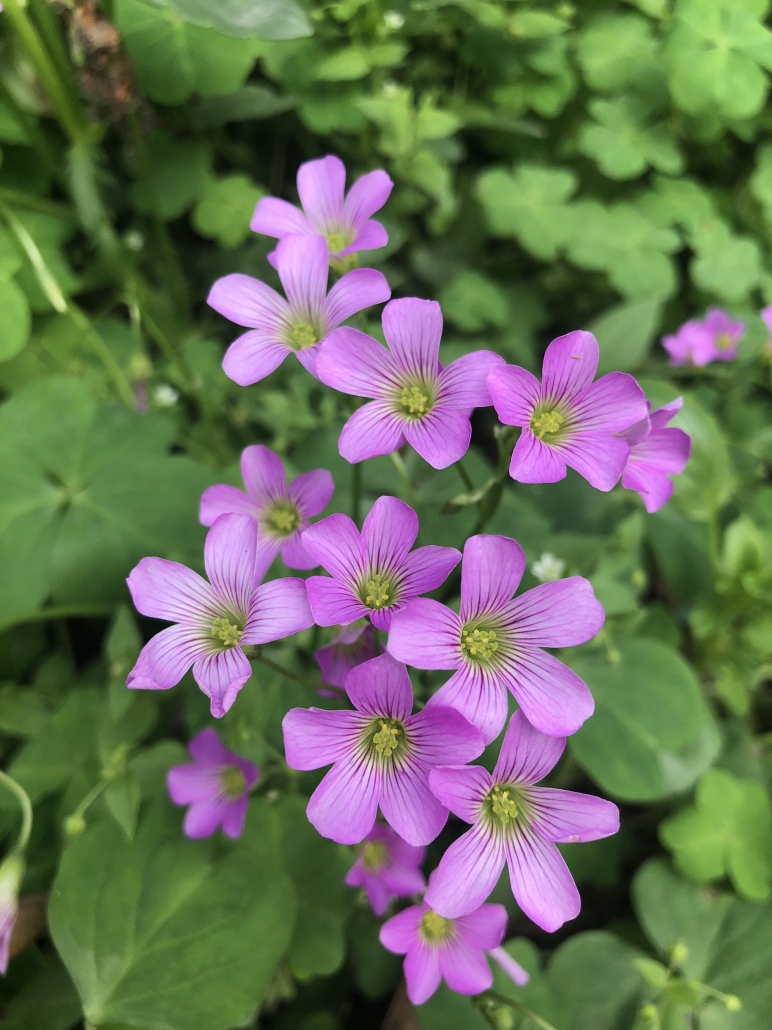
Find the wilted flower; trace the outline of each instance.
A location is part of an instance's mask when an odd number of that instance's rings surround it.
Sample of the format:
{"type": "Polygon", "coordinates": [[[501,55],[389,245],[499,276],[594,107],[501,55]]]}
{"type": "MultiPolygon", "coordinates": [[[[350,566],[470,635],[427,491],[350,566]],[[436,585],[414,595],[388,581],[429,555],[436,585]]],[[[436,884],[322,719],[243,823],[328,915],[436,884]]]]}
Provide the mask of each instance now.
{"type": "Polygon", "coordinates": [[[224,833],[235,839],[242,833],[247,811],[249,791],[259,779],[259,769],[251,762],[224,746],[215,730],[210,727],[202,731],[189,742],[188,749],[195,762],[172,767],[167,774],[167,787],[173,803],[189,806],[184,821],[184,833],[191,838],[210,837],[220,825],[224,833]]]}
{"type": "Polygon", "coordinates": [[[227,319],[250,330],[231,344],[222,363],[226,374],[239,385],[246,386],[260,381],[271,373],[292,353],[313,376],[319,345],[333,329],[358,311],[389,299],[390,289],[383,275],[374,269],[356,269],[347,273],[327,293],[328,271],[327,244],[322,236],[289,236],[280,241],[276,251],[276,266],[286,294],[286,300],[264,283],[247,275],[235,273],[216,280],[206,302],[227,319]]]}
{"type": "Polygon", "coordinates": [[[355,864],[345,878],[346,885],[364,887],[374,913],[379,916],[383,915],[393,898],[409,896],[423,891],[426,883],[420,868],[425,856],[426,847],[409,845],[393,830],[384,824],[376,823],[362,844],[355,864]]]}
{"type": "Polygon", "coordinates": [[[435,839],[447,820],[447,811],[428,787],[429,768],[446,761],[449,754],[463,763],[481,754],[484,745],[480,733],[453,709],[437,706],[412,714],[412,689],[406,668],[386,653],[354,668],[347,677],[346,690],[355,710],[292,709],[283,720],[286,759],[292,769],[311,770],[333,765],[310,799],[307,810],[309,820],[323,836],[348,845],[362,842],[373,828],[379,806],[386,821],[410,845],[424,845],[435,839]]]}
{"type": "Polygon", "coordinates": [[[334,492],[334,484],[330,471],[318,469],[300,475],[287,485],[283,461],[263,444],[246,447],[241,456],[241,470],[246,493],[233,486],[223,484],[209,487],[202,496],[200,506],[200,522],[209,527],[222,513],[248,514],[258,522],[258,546],[255,572],[256,582],[260,582],[278,553],[288,567],[303,570],[316,567],[317,563],[303,546],[301,536],[309,524],[309,518],[320,514],[328,504],[334,492]]]}
{"type": "Polygon", "coordinates": [[[388,236],[383,226],[370,217],[386,203],[394,184],[384,170],[377,170],[360,177],[352,186],[344,200],[346,168],[337,156],[328,156],[301,164],[297,174],[297,188],[302,210],[279,198],[269,197],[259,200],[251,222],[252,231],[281,239],[289,235],[319,235],[324,237],[331,257],[338,261],[355,252],[380,248],[388,244],[388,236]]]}
{"type": "Polygon", "coordinates": [[[378,499],[365,519],[360,533],[352,519],[341,513],[330,515],[303,533],[304,547],[333,578],[318,576],[305,580],[314,620],[321,626],[342,625],[369,615],[374,626],[384,630],[389,628],[393,614],[409,600],[440,586],[460,560],[461,555],[456,549],[432,545],[410,550],[418,535],[418,516],[408,505],[395,497],[383,496],[378,499]]]}
{"type": "Polygon", "coordinates": [[[630,446],[630,453],[622,478],[622,487],[638,492],[648,512],[656,512],[665,505],[672,495],[674,487],[670,477],[682,472],[688,461],[691,448],[691,439],[687,433],[680,429],[668,426],[669,421],[678,413],[683,404],[682,397],[658,409],[622,434],[630,446]]]}
{"type": "Polygon", "coordinates": [[[132,571],[127,581],[136,609],[146,616],[176,622],[147,642],[127,680],[127,686],[134,689],[168,689],[177,684],[191,666],[198,686],[210,699],[212,716],[219,718],[228,711],[251,672],[251,665],[242,648],[247,645],[260,645],[311,627],[313,623],[303,579],[286,578],[255,586],[257,543],[257,523],[249,515],[229,514],[218,517],[206,537],[204,563],[210,582],[182,564],[156,557],[143,558],[132,571]]]}
{"type": "Polygon", "coordinates": [[[667,335],[662,338],[662,345],[670,356],[670,365],[679,366],[690,363],[699,367],[705,366],[714,361],[730,361],[736,357],[740,342],[746,326],[742,321],[731,319],[727,313],[718,308],[709,308],[703,321],[691,320],[683,324],[675,335],[667,335]]]}
{"type": "Polygon", "coordinates": [[[486,384],[487,372],[505,360],[493,352],[481,350],[462,356],[444,369],[438,359],[443,320],[438,302],[409,298],[391,301],[383,311],[383,329],[389,350],[362,332],[346,327],[334,331],[326,340],[317,357],[316,374],[323,383],[345,393],[374,399],[357,410],[344,426],[339,443],[340,454],[352,463],[393,452],[406,441],[435,469],[445,468],[464,457],[471,439],[470,410],[493,403],[486,384]]]}
{"type": "Polygon", "coordinates": [[[19,892],[24,875],[25,863],[23,856],[18,850],[14,850],[0,863],[0,974],[5,975],[8,966],[10,942],[19,911],[19,892]]]}
{"type": "Polygon", "coordinates": [[[552,340],[544,356],[542,382],[524,368],[509,365],[495,368],[488,375],[488,385],[497,414],[504,424],[523,427],[509,464],[511,478],[524,483],[553,483],[565,478],[567,465],[575,470],[599,490],[610,491],[620,477],[629,453],[629,446],[617,435],[647,415],[644,394],[633,377],[624,373],[612,372],[593,382],[599,359],[599,347],[591,332],[577,331],[552,340]]]}
{"type": "Polygon", "coordinates": [[[347,676],[351,669],[376,656],[373,629],[365,620],[361,619],[349,625],[341,626],[334,632],[331,644],[317,650],[314,654],[321,670],[324,683],[344,689],[347,676]]]}
{"type": "Polygon", "coordinates": [[[541,585],[513,599],[527,563],[519,543],[504,536],[482,535],[467,539],[462,563],[461,602],[459,614],[437,601],[423,598],[410,601],[393,619],[387,649],[397,659],[420,669],[456,669],[454,675],[431,698],[428,704],[450,705],[480,729],[487,744],[502,731],[507,716],[507,691],[512,693],[530,722],[544,733],[562,736],[573,734],[592,713],[595,705],[588,687],[572,670],[541,648],[571,646],[590,640],[603,626],[605,614],[588,580],[578,576],[541,585]]]}
{"type": "Polygon", "coordinates": [[[493,775],[481,766],[456,766],[432,769],[429,783],[440,802],[473,827],[449,847],[431,878],[425,897],[428,904],[445,917],[454,918],[474,911],[491,893],[507,863],[514,897],[523,912],[543,929],[551,932],[579,914],[581,903],[575,883],[555,843],[584,842],[606,837],[619,831],[619,814],[615,805],[600,798],[576,792],[533,786],[553,768],[563,752],[566,739],[542,734],[518,710],[511,719],[493,775]]]}

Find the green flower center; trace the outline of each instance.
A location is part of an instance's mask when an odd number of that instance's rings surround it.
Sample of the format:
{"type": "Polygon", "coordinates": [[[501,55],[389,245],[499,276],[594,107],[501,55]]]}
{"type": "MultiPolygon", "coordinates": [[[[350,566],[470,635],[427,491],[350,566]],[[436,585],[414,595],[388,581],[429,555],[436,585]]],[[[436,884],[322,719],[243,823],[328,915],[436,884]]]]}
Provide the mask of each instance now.
{"type": "Polygon", "coordinates": [[[351,242],[342,231],[329,232],[326,237],[328,244],[329,251],[334,254],[336,254],[345,249],[351,242]]]}
{"type": "Polygon", "coordinates": [[[275,534],[282,537],[288,537],[297,530],[300,523],[300,515],[295,505],[288,501],[281,501],[271,506],[265,519],[266,527],[275,534]]]}
{"type": "Polygon", "coordinates": [[[305,349],[317,343],[319,338],[318,333],[314,326],[307,322],[300,322],[293,325],[289,335],[289,344],[293,349],[298,350],[305,349]]]}
{"type": "Polygon", "coordinates": [[[454,927],[454,920],[443,917],[434,911],[430,909],[422,916],[419,928],[421,935],[428,944],[437,944],[446,940],[452,935],[454,927]]]}
{"type": "Polygon", "coordinates": [[[396,751],[405,747],[405,736],[403,724],[398,720],[386,717],[373,720],[368,735],[368,741],[378,756],[387,759],[392,759],[396,751]]]}
{"type": "Polygon", "coordinates": [[[365,588],[360,592],[364,604],[371,609],[378,610],[389,606],[394,603],[394,591],[390,581],[383,573],[375,573],[367,580],[365,588]]]}
{"type": "Polygon", "coordinates": [[[403,386],[399,398],[399,405],[402,413],[415,419],[419,419],[431,411],[433,404],[428,389],[420,383],[403,386]]]}
{"type": "Polygon", "coordinates": [[[240,798],[244,793],[246,789],[246,779],[242,769],[234,765],[229,765],[222,770],[221,777],[221,781],[223,793],[229,798],[234,799],[240,798]]]}
{"type": "Polygon", "coordinates": [[[485,802],[494,821],[505,828],[518,817],[518,808],[515,801],[511,796],[512,788],[497,784],[486,797],[485,802]]]}
{"type": "Polygon", "coordinates": [[[386,845],[381,841],[376,840],[366,843],[362,852],[362,862],[366,870],[373,872],[382,869],[386,863],[388,855],[386,845]]]}
{"type": "Polygon", "coordinates": [[[553,438],[558,434],[565,421],[565,416],[556,409],[535,412],[531,420],[531,429],[538,438],[542,440],[546,437],[553,438]]]}
{"type": "Polygon", "coordinates": [[[733,341],[731,336],[728,332],[723,332],[718,334],[715,341],[716,345],[719,350],[727,350],[733,346],[733,341]]]}
{"type": "Polygon", "coordinates": [[[212,635],[215,639],[220,641],[223,647],[228,648],[238,645],[240,641],[243,631],[237,624],[230,623],[229,619],[225,617],[218,617],[214,619],[212,630],[212,635]]]}
{"type": "Polygon", "coordinates": [[[476,663],[488,663],[499,649],[500,642],[495,630],[491,629],[487,630],[478,627],[466,626],[462,628],[461,643],[461,648],[464,655],[476,663]]]}

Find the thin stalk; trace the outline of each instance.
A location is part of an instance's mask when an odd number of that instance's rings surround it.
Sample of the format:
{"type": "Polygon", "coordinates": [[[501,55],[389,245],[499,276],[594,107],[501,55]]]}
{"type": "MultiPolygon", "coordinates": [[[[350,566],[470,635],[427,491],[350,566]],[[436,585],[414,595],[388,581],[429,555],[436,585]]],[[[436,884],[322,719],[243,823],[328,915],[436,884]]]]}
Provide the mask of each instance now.
{"type": "Polygon", "coordinates": [[[475,998],[473,1001],[478,1011],[493,1030],[500,1030],[499,1026],[495,1020],[492,1014],[489,1010],[484,1000],[475,998]]]}
{"type": "Polygon", "coordinates": [[[398,472],[403,482],[404,498],[405,502],[409,504],[413,504],[413,490],[409,475],[404,460],[397,450],[390,453],[390,457],[398,472]]]}
{"type": "Polygon", "coordinates": [[[80,98],[72,76],[72,67],[66,50],[63,43],[59,23],[54,13],[45,0],[28,0],[28,7],[36,24],[40,36],[58,76],[61,87],[65,90],[74,109],[80,110],[80,98]]]}
{"type": "Polygon", "coordinates": [[[362,462],[352,464],[351,487],[351,516],[356,525],[359,526],[359,522],[362,480],[362,462]]]}
{"type": "Polygon", "coordinates": [[[129,280],[128,296],[127,303],[136,302],[140,311],[142,323],[148,334],[161,351],[168,362],[175,367],[184,380],[187,388],[191,393],[195,393],[193,377],[180,353],[162,328],[148,312],[142,301],[141,290],[144,285],[142,281],[137,275],[129,280]]]}
{"type": "MultiPolygon", "coordinates": [[[[0,199],[14,205],[47,214],[69,219],[72,214],[71,210],[64,204],[31,194],[24,191],[2,186],[0,190],[0,199]]],[[[2,98],[0,90],[0,100],[2,98]]]]}
{"type": "Polygon", "coordinates": [[[114,612],[114,607],[103,605],[64,605],[48,607],[0,621],[0,632],[17,625],[68,618],[95,618],[111,616],[114,612]]]}
{"type": "Polygon", "coordinates": [[[466,488],[470,492],[474,490],[474,483],[460,460],[455,463],[455,467],[457,470],[460,477],[466,488]]]}
{"type": "Polygon", "coordinates": [[[111,781],[108,778],[103,777],[88,793],[67,819],[73,820],[82,819],[90,806],[103,792],[111,781]]]}
{"type": "Polygon", "coordinates": [[[53,175],[60,175],[60,170],[58,158],[45,136],[29,113],[23,110],[18,103],[1,76],[0,77],[0,98],[16,120],[25,133],[30,143],[44,164],[53,175]]]}
{"type": "Polygon", "coordinates": [[[490,999],[498,1003],[509,1007],[518,1011],[535,1023],[542,1030],[556,1030],[556,1028],[542,1017],[521,1003],[504,995],[489,989],[482,997],[490,999]]]}
{"type": "Polygon", "coordinates": [[[0,781],[8,790],[14,794],[19,802],[22,818],[22,824],[16,846],[16,851],[23,852],[26,848],[31,834],[33,819],[32,804],[26,791],[12,778],[0,769],[0,781]]]}
{"type": "Polygon", "coordinates": [[[320,680],[317,680],[297,674],[292,671],[261,654],[254,658],[274,671],[305,686],[309,686],[315,689],[321,688],[342,693],[339,689],[320,680]]]}

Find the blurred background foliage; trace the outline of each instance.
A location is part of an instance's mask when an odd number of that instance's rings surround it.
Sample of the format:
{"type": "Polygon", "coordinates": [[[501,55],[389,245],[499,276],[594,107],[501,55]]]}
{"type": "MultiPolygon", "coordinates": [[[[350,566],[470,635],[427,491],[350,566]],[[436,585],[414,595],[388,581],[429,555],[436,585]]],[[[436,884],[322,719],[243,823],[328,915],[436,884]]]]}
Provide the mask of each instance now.
{"type": "MultiPolygon", "coordinates": [[[[525,920],[503,887],[495,897],[510,907],[510,950],[533,974],[527,989],[496,985],[559,1030],[766,1030],[772,1010],[772,815],[769,796],[772,735],[772,409],[769,336],[756,312],[772,300],[772,109],[768,105],[772,52],[766,0],[105,0],[5,0],[0,35],[0,729],[4,761],[35,802],[36,820],[14,961],[0,988],[1,1024],[12,1030],[62,1030],[82,1024],[112,1030],[219,1030],[250,1025],[292,1030],[378,1027],[433,1030],[470,1030],[486,1023],[470,1002],[443,989],[415,1014],[399,992],[400,963],[377,944],[378,921],[341,881],[354,856],[312,832],[302,810],[316,779],[282,766],[280,720],[291,705],[311,703],[308,690],[261,667],[219,727],[229,745],[264,766],[264,782],[239,843],[186,841],[164,791],[164,773],[209,714],[193,682],[163,697],[129,695],[123,684],[142,643],[158,626],[129,614],[124,578],[140,556],[153,553],[201,567],[197,498],[211,482],[237,481],[237,455],[247,443],[266,442],[297,472],[324,465],[337,480],[332,510],[350,511],[352,472],[336,451],[347,406],[292,362],[248,390],[234,386],[219,367],[234,330],[203,303],[214,278],[238,270],[279,285],[265,258],[274,243],[248,230],[255,201],[269,193],[295,201],[294,173],[302,161],[334,151],[354,175],[383,166],[397,184],[383,215],[390,245],[363,257],[386,274],[394,294],[438,298],[445,314],[444,358],[486,346],[535,371],[550,338],[581,326],[597,333],[603,370],[634,371],[655,406],[683,395],[678,424],[693,436],[693,456],[668,507],[648,517],[633,493],[600,494],[573,474],[556,486],[507,485],[487,530],[517,537],[532,564],[546,552],[591,580],[609,616],[603,634],[579,653],[563,653],[593,688],[597,713],[572,740],[553,783],[602,793],[623,805],[621,834],[565,853],[583,893],[582,916],[551,939],[525,920]],[[738,360],[697,369],[668,367],[657,339],[715,303],[747,323],[738,360]],[[47,930],[40,898],[51,890],[47,930]]],[[[364,501],[395,492],[419,510],[422,541],[460,546],[475,524],[474,492],[408,454],[402,477],[386,458],[364,466],[364,501]]],[[[478,410],[467,468],[478,490],[496,473],[494,416],[478,410]]],[[[310,631],[270,651],[289,668],[314,676],[312,650],[326,637],[310,631]]],[[[489,1014],[501,1030],[542,1026],[534,1017],[505,1007],[489,1014]]],[[[0,819],[10,834],[16,813],[3,798],[0,819]]],[[[417,685],[427,695],[440,679],[427,673],[417,685]]],[[[380,334],[377,312],[369,312],[368,332],[380,334]]]]}

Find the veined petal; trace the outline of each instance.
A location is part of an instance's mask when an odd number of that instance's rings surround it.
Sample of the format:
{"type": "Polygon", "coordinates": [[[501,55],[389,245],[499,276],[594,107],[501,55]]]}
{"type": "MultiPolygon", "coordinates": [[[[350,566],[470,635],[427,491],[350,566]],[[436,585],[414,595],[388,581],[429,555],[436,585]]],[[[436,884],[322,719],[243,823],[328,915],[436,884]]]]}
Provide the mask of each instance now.
{"type": "Polygon", "coordinates": [[[257,519],[260,510],[257,504],[245,492],[227,484],[219,484],[207,488],[202,495],[199,510],[199,521],[206,526],[211,526],[220,515],[238,513],[257,519]]]}
{"type": "Polygon", "coordinates": [[[439,349],[443,325],[440,305],[435,301],[422,300],[417,298],[404,298],[391,301],[384,309],[382,319],[383,331],[390,349],[402,371],[422,379],[427,376],[435,377],[439,371],[439,349]]]}
{"type": "Polygon", "coordinates": [[[275,335],[262,330],[252,330],[237,338],[229,347],[223,359],[222,366],[226,375],[240,386],[248,386],[266,378],[279,366],[292,351],[286,344],[278,340],[275,335]]]}
{"type": "Polygon", "coordinates": [[[450,573],[458,564],[461,559],[461,553],[454,548],[437,545],[428,545],[414,549],[406,557],[402,568],[401,583],[405,598],[412,598],[420,594],[436,589],[444,583],[450,573]]]}
{"type": "Polygon", "coordinates": [[[621,432],[647,416],[648,411],[644,394],[634,377],[625,373],[613,372],[605,375],[587,387],[576,399],[572,407],[572,420],[581,427],[582,431],[610,433],[621,432]]]}
{"type": "Polygon", "coordinates": [[[505,724],[508,708],[506,683],[499,671],[482,667],[463,661],[459,670],[427,701],[427,706],[440,705],[450,706],[458,711],[481,732],[484,741],[487,745],[498,737],[505,724]]]}
{"type": "Polygon", "coordinates": [[[462,661],[460,650],[461,622],[457,614],[439,602],[429,599],[413,599],[393,616],[387,646],[388,650],[397,660],[421,669],[454,669],[459,667],[462,661]]]}
{"type": "Polygon", "coordinates": [[[382,496],[375,501],[363,524],[361,538],[367,555],[369,568],[376,570],[390,569],[401,563],[413,545],[417,537],[419,527],[418,518],[414,510],[404,502],[394,496],[382,496]]]}
{"type": "Polygon", "coordinates": [[[308,628],[314,624],[307,594],[306,582],[299,578],[289,577],[270,581],[257,587],[252,597],[248,618],[241,640],[243,645],[259,645],[288,636],[308,628]]]}
{"type": "Polygon", "coordinates": [[[568,400],[575,397],[591,384],[595,376],[599,359],[599,349],[596,339],[591,333],[584,331],[574,331],[551,341],[544,355],[542,382],[544,396],[556,400],[568,400]]]}
{"type": "Polygon", "coordinates": [[[127,582],[135,606],[142,615],[187,624],[199,624],[203,621],[210,622],[219,614],[220,606],[213,588],[199,574],[179,563],[155,557],[147,557],[142,559],[129,575],[127,582]]]}
{"type": "Polygon", "coordinates": [[[352,519],[340,512],[326,517],[303,532],[303,545],[331,575],[353,584],[365,570],[366,562],[360,539],[360,533],[352,519]]]}
{"type": "Polygon", "coordinates": [[[375,823],[381,787],[381,773],[378,766],[366,758],[358,756],[349,756],[337,762],[324,778],[311,797],[307,809],[308,819],[321,835],[343,844],[358,844],[365,838],[375,823]]]}
{"type": "Polygon", "coordinates": [[[683,405],[683,397],[678,398],[654,411],[650,412],[649,417],[652,431],[664,429],[672,419],[681,409],[683,405]]]}
{"type": "Polygon", "coordinates": [[[266,197],[259,200],[249,226],[254,232],[277,238],[292,234],[311,234],[313,230],[305,215],[295,206],[282,199],[273,197],[266,197]]]}
{"type": "Polygon", "coordinates": [[[567,465],[579,473],[596,489],[607,492],[615,486],[621,476],[630,453],[629,445],[620,438],[598,433],[587,433],[582,432],[573,435],[558,445],[556,449],[567,465]]]}
{"type": "Polygon", "coordinates": [[[286,491],[286,477],[283,463],[280,457],[264,445],[251,445],[243,450],[240,461],[241,473],[246,490],[253,499],[263,505],[268,501],[282,497],[286,491]]]}
{"type": "Polygon", "coordinates": [[[318,343],[293,352],[295,358],[307,372],[315,378],[318,378],[316,371],[316,360],[322,344],[318,343]]]}
{"type": "Polygon", "coordinates": [[[435,469],[444,469],[458,461],[466,454],[471,438],[471,426],[468,413],[445,406],[442,402],[418,420],[404,420],[402,427],[405,438],[414,450],[435,469]]]}
{"type": "Polygon", "coordinates": [[[428,765],[411,755],[409,760],[399,768],[389,768],[383,774],[381,786],[380,807],[385,819],[400,836],[411,845],[427,845],[437,837],[447,821],[448,812],[431,791],[428,782],[428,765]]]}
{"type": "Polygon", "coordinates": [[[541,399],[541,385],[534,375],[520,366],[498,365],[489,371],[486,381],[493,405],[499,418],[504,424],[524,427],[529,426],[534,411],[541,399]]]}
{"type": "Polygon", "coordinates": [[[392,411],[387,401],[375,400],[359,408],[348,420],[343,429],[339,441],[339,454],[353,465],[371,458],[389,454],[398,449],[404,442],[403,421],[392,411]]]}
{"type": "Polygon", "coordinates": [[[281,541],[263,533],[258,529],[258,536],[253,585],[255,588],[260,585],[281,549],[281,541]]]}
{"type": "Polygon", "coordinates": [[[499,783],[528,784],[537,783],[549,773],[561,756],[565,747],[565,738],[547,735],[534,728],[526,717],[523,711],[516,711],[510,720],[493,775],[495,781],[499,783]]]}
{"type": "Polygon", "coordinates": [[[376,170],[362,176],[353,183],[344,201],[344,212],[346,221],[356,232],[374,213],[382,208],[388,199],[393,188],[393,182],[386,172],[382,170],[376,170]]]}
{"type": "Polygon", "coordinates": [[[461,621],[472,620],[485,613],[499,613],[503,607],[509,603],[518,587],[526,566],[526,559],[522,547],[514,540],[504,536],[489,534],[469,537],[464,546],[462,569],[461,596],[461,621]]]}
{"type": "Polygon", "coordinates": [[[423,761],[432,766],[447,763],[449,753],[458,763],[471,761],[479,756],[484,749],[484,742],[481,734],[462,714],[450,707],[436,704],[409,717],[406,722],[406,731],[412,750],[423,761]]]}
{"type": "Polygon", "coordinates": [[[244,827],[249,801],[249,796],[246,794],[236,799],[229,800],[223,812],[222,825],[223,834],[233,839],[240,837],[244,827]]]}
{"type": "Polygon", "coordinates": [[[345,274],[331,289],[325,305],[326,311],[325,320],[330,329],[336,327],[356,313],[377,304],[387,302],[392,294],[385,276],[377,270],[363,268],[353,270],[345,274]]]}
{"type": "Polygon", "coordinates": [[[585,842],[605,838],[619,831],[619,811],[616,805],[604,799],[592,795],[558,789],[537,787],[529,790],[529,799],[531,806],[530,821],[536,831],[547,840],[564,843],[585,842]]]}
{"type": "Polygon", "coordinates": [[[252,595],[257,541],[257,524],[251,516],[237,514],[226,514],[218,517],[207,534],[204,550],[204,561],[207,574],[218,598],[232,614],[244,615],[248,612],[252,595]]]}
{"type": "Polygon", "coordinates": [[[192,803],[186,814],[183,824],[183,829],[186,836],[192,839],[202,839],[213,835],[221,824],[227,810],[227,801],[219,796],[192,803]]]}
{"type": "Polygon", "coordinates": [[[363,223],[352,244],[341,252],[341,256],[364,250],[378,249],[387,245],[389,239],[387,231],[381,223],[372,218],[363,223]]]}
{"type": "Polygon", "coordinates": [[[588,687],[578,675],[552,655],[537,648],[523,647],[507,663],[501,674],[502,680],[512,692],[531,725],[544,734],[557,739],[572,735],[594,712],[594,700],[588,687]]]}
{"type": "Polygon", "coordinates": [[[554,932],[567,921],[577,917],[581,907],[580,897],[570,872],[555,844],[542,838],[535,832],[523,830],[507,840],[506,845],[512,890],[519,907],[535,923],[547,932],[554,932]]]}
{"type": "Polygon", "coordinates": [[[251,665],[241,649],[237,646],[226,650],[210,654],[198,659],[193,666],[193,675],[200,688],[210,699],[210,710],[213,717],[220,718],[230,709],[237,695],[252,673],[251,665]]]}
{"type": "Polygon", "coordinates": [[[221,788],[221,768],[212,766],[204,766],[198,762],[194,762],[169,768],[166,779],[169,796],[174,803],[180,805],[186,805],[198,801],[202,801],[219,795],[221,788]]]}
{"type": "Polygon", "coordinates": [[[591,639],[598,633],[604,624],[605,612],[596,598],[591,583],[582,577],[575,576],[537,586],[509,602],[502,613],[503,617],[512,628],[518,645],[549,647],[563,647],[579,645],[591,639]]]}
{"type": "Polygon", "coordinates": [[[323,236],[294,235],[282,237],[276,249],[276,266],[291,309],[291,318],[307,320],[312,323],[320,321],[326,307],[327,287],[329,264],[329,252],[326,240],[323,236]]]}
{"type": "Polygon", "coordinates": [[[545,443],[534,435],[530,428],[524,428],[515,446],[510,464],[509,473],[515,481],[532,484],[537,483],[555,483],[565,478],[567,458],[563,451],[563,446],[559,449],[545,443]]]}
{"type": "Polygon", "coordinates": [[[419,940],[408,952],[403,965],[408,998],[413,1005],[420,1005],[427,1001],[435,992],[440,985],[441,977],[439,951],[426,945],[419,940]]]}
{"type": "Polygon", "coordinates": [[[280,543],[280,548],[283,562],[288,567],[294,569],[308,570],[316,568],[319,564],[316,560],[305,548],[302,543],[302,533],[308,524],[301,524],[300,529],[280,543]]]}
{"type": "Polygon", "coordinates": [[[216,730],[212,727],[207,727],[190,740],[188,747],[189,752],[197,764],[206,764],[220,766],[233,763],[234,758],[238,757],[223,744],[216,730]]]}
{"type": "Polygon", "coordinates": [[[279,294],[264,283],[250,276],[235,273],[217,280],[213,285],[207,299],[208,305],[225,317],[238,325],[254,329],[260,329],[275,336],[286,323],[291,311],[287,303],[279,294]]]}
{"type": "Polygon", "coordinates": [[[388,950],[396,954],[405,954],[417,943],[419,926],[423,915],[426,910],[425,906],[415,905],[405,909],[384,923],[379,934],[381,944],[388,950]]]}
{"type": "Polygon", "coordinates": [[[457,925],[460,935],[466,943],[473,947],[488,951],[492,950],[500,945],[506,931],[508,916],[505,906],[498,904],[485,904],[475,911],[459,918],[457,925]]]}
{"type": "Polygon", "coordinates": [[[405,666],[387,654],[382,654],[357,666],[350,671],[346,680],[345,689],[351,701],[358,710],[372,718],[380,716],[387,716],[404,722],[412,712],[413,702],[412,686],[405,666]]]}
{"type": "Polygon", "coordinates": [[[314,228],[322,233],[328,228],[339,226],[343,219],[344,196],[346,173],[344,164],[337,156],[327,155],[326,157],[309,161],[301,165],[297,174],[297,189],[305,214],[314,228]]]}
{"type": "Polygon", "coordinates": [[[210,644],[206,637],[206,630],[201,628],[176,625],[163,630],[151,639],[143,648],[134,667],[128,675],[127,686],[132,689],[169,689],[179,682],[194,662],[209,652],[210,644]]]}
{"type": "Polygon", "coordinates": [[[498,947],[488,950],[488,956],[494,960],[513,982],[517,986],[524,986],[529,983],[530,977],[526,970],[517,962],[515,961],[503,947],[498,947]]]}
{"type": "Polygon", "coordinates": [[[285,716],[282,725],[286,758],[291,768],[303,771],[318,769],[342,760],[354,752],[357,741],[367,722],[359,713],[350,711],[329,711],[313,708],[308,709],[298,708],[291,709],[285,716]]]}
{"type": "Polygon", "coordinates": [[[480,818],[482,803],[494,784],[490,773],[483,766],[462,766],[439,766],[432,769],[429,774],[429,782],[430,788],[440,802],[456,816],[468,823],[473,824],[480,818]]]}
{"type": "Polygon", "coordinates": [[[464,409],[489,406],[493,403],[487,383],[487,376],[496,367],[505,367],[505,360],[499,355],[489,350],[481,350],[462,356],[454,361],[440,373],[439,381],[440,391],[443,401],[457,408],[464,409]]]}
{"type": "Polygon", "coordinates": [[[506,859],[503,840],[494,834],[490,828],[479,822],[448,847],[437,868],[431,875],[425,897],[426,903],[446,918],[454,918],[468,914],[478,908],[487,898],[495,886],[504,867],[506,859]]]}
{"type": "Polygon", "coordinates": [[[669,474],[679,474],[686,466],[691,450],[691,439],[687,433],[677,428],[668,427],[652,430],[648,437],[631,447],[631,454],[628,460],[628,468],[633,464],[638,466],[643,464],[669,474]]]}
{"type": "Polygon", "coordinates": [[[370,610],[359,600],[352,586],[345,582],[324,576],[314,576],[305,580],[308,598],[314,620],[320,626],[334,626],[348,624],[371,614],[370,610]]]}
{"type": "Polygon", "coordinates": [[[477,995],[490,988],[493,983],[493,975],[483,950],[470,945],[462,936],[448,941],[445,946],[438,949],[441,973],[450,988],[461,995],[477,995]]]}
{"type": "Polygon", "coordinates": [[[331,500],[335,489],[335,485],[331,473],[325,469],[316,469],[297,476],[289,486],[287,490],[288,495],[296,504],[301,518],[305,519],[320,514],[331,500]]]}
{"type": "Polygon", "coordinates": [[[674,486],[668,474],[637,460],[631,455],[622,477],[622,484],[624,488],[638,492],[648,512],[652,513],[657,511],[669,501],[674,491],[674,486]]]}
{"type": "Polygon", "coordinates": [[[329,334],[320,348],[316,364],[317,374],[321,382],[341,392],[361,397],[381,397],[395,386],[398,374],[394,359],[384,347],[370,336],[355,329],[344,326],[334,330],[329,334]]]}

